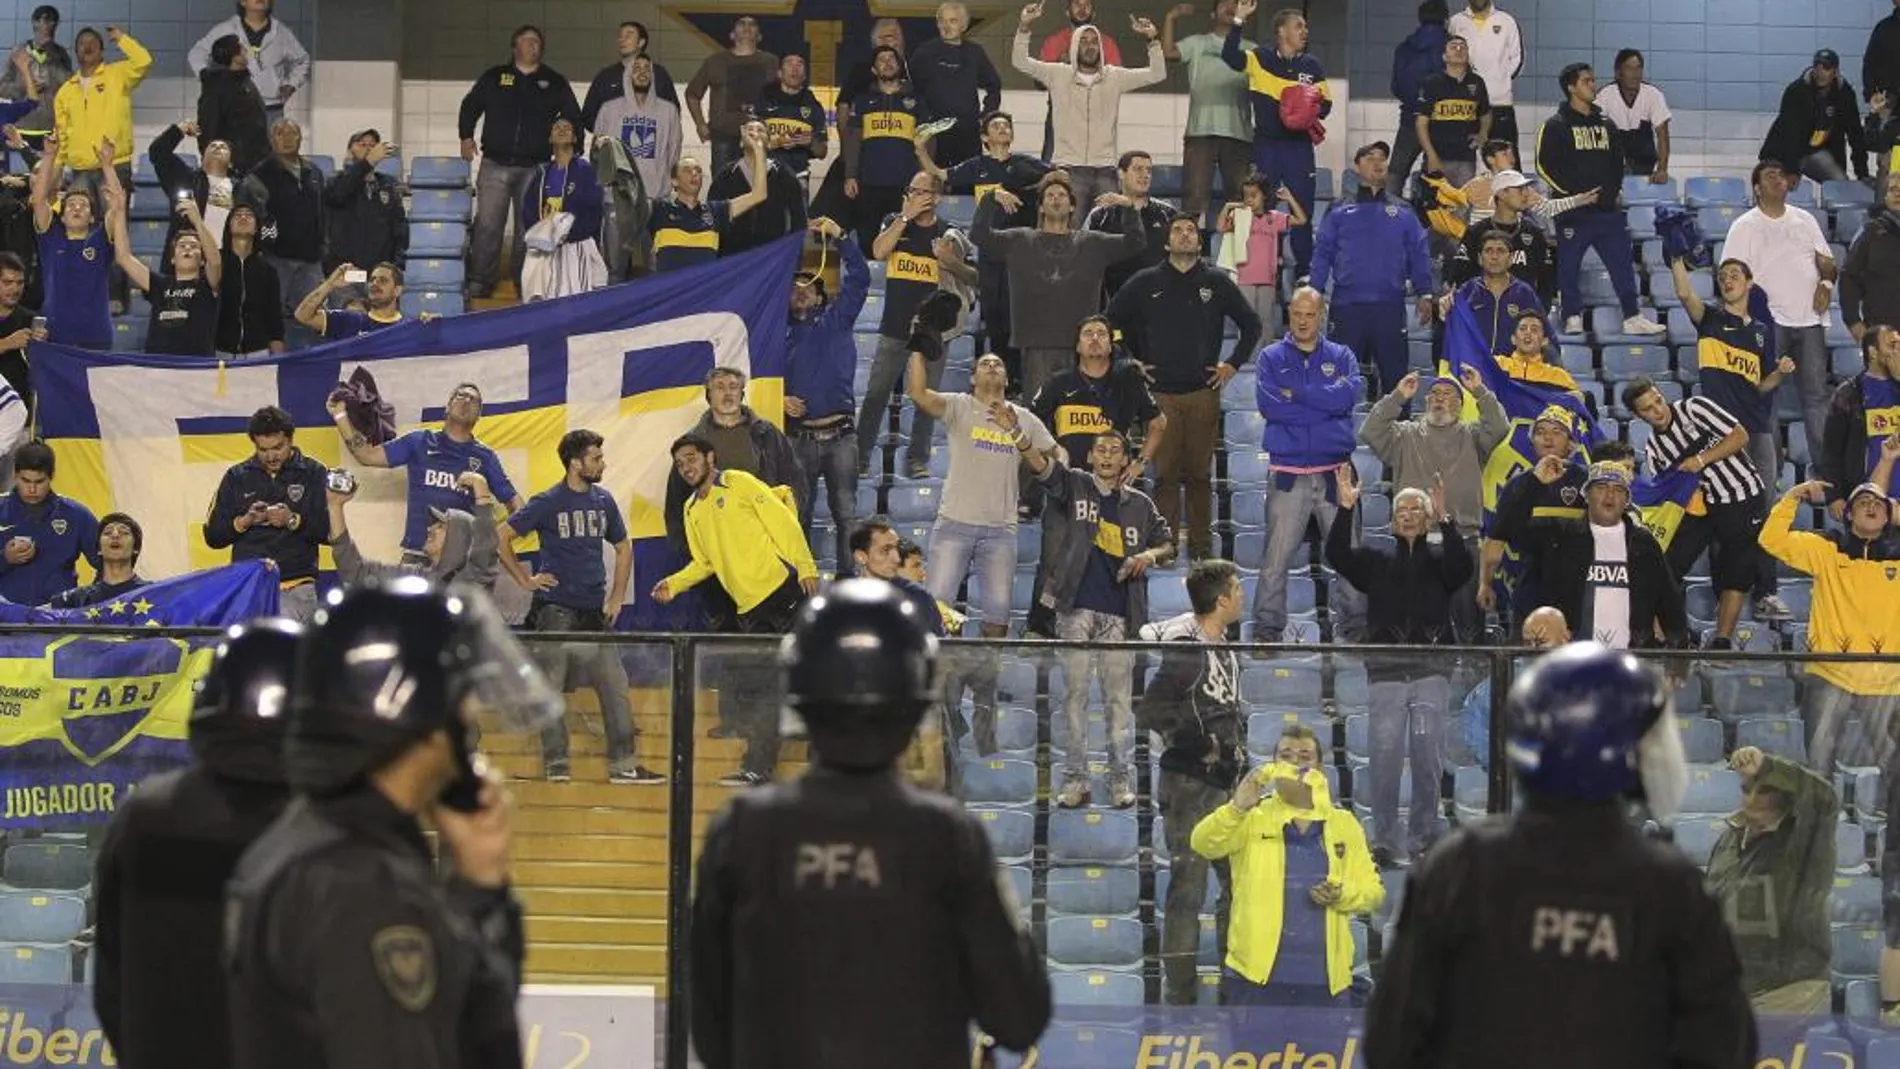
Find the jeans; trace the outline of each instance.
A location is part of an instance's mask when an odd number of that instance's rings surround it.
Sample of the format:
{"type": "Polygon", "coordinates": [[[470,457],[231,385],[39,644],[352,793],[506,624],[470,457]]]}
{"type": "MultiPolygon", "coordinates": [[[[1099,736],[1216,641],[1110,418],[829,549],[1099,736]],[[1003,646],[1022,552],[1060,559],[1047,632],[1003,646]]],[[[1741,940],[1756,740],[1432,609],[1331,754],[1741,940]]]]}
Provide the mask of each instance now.
{"type": "Polygon", "coordinates": [[[1406,184],[1414,165],[1422,154],[1422,147],[1417,136],[1415,124],[1416,113],[1409,109],[1401,109],[1398,126],[1391,144],[1386,189],[1389,197],[1402,200],[1406,194],[1406,184]]]}
{"type": "Polygon", "coordinates": [[[1112,166],[1078,166],[1066,167],[1074,186],[1077,217],[1083,217],[1093,208],[1096,198],[1104,194],[1120,193],[1120,180],[1118,170],[1112,166]]]}
{"type": "MultiPolygon", "coordinates": [[[[1130,650],[1070,648],[1059,654],[1066,682],[1063,709],[1068,734],[1063,766],[1065,780],[1085,779],[1088,772],[1088,737],[1087,714],[1091,673],[1101,687],[1108,720],[1107,742],[1109,778],[1127,778],[1133,749],[1132,678],[1136,654],[1130,650]]],[[[1055,637],[1065,642],[1121,642],[1126,639],[1126,618],[1088,609],[1075,609],[1056,616],[1055,637]]]]}
{"type": "Polygon", "coordinates": [[[1165,844],[1170,854],[1170,879],[1162,920],[1160,942],[1165,1003],[1171,1005],[1194,1005],[1198,984],[1199,911],[1205,895],[1210,867],[1220,880],[1220,891],[1216,906],[1217,930],[1223,960],[1233,891],[1228,860],[1211,861],[1190,848],[1191,833],[1201,820],[1228,801],[1230,792],[1174,771],[1159,771],[1156,794],[1164,825],[1165,844]]]}
{"type": "Polygon", "coordinates": [[[948,604],[953,603],[967,573],[973,578],[972,604],[983,623],[1005,627],[1009,622],[1013,580],[1017,559],[1016,531],[1013,526],[993,526],[966,524],[939,516],[933,528],[929,549],[928,588],[933,597],[948,604]]]}
{"type": "Polygon", "coordinates": [[[721,174],[728,165],[741,159],[742,155],[738,138],[724,136],[714,133],[707,143],[711,159],[709,177],[721,174]]]}
{"type": "MultiPolygon", "coordinates": [[[[492,293],[499,276],[502,241],[510,215],[537,173],[537,167],[501,164],[485,157],[479,163],[476,180],[476,210],[469,243],[467,281],[470,296],[485,297],[492,293]]],[[[511,274],[518,281],[525,258],[525,231],[530,222],[516,217],[511,253],[511,274]]]]}
{"type": "MultiPolygon", "coordinates": [[[[1774,422],[1771,415],[1769,432],[1750,433],[1747,452],[1760,471],[1766,488],[1765,499],[1770,502],[1778,499],[1777,484],[1780,471],[1780,461],[1777,441],[1773,431],[1774,422]]],[[[1752,596],[1759,599],[1776,594],[1779,588],[1775,559],[1767,552],[1758,553],[1757,574],[1752,596]]]]}
{"type": "Polygon", "coordinates": [[[1802,682],[1801,712],[1805,727],[1809,767],[1825,777],[1831,775],[1837,763],[1852,766],[1877,766],[1885,770],[1894,752],[1895,707],[1900,704],[1900,695],[1860,695],[1849,692],[1810,672],[1802,682]],[[1850,751],[1837,753],[1844,725],[1855,714],[1863,721],[1864,729],[1859,744],[1850,751]]]}
{"type": "Polygon", "coordinates": [[[312,621],[319,607],[318,589],[316,582],[306,582],[299,585],[281,590],[279,615],[306,625],[312,621]]]}
{"type": "Polygon", "coordinates": [[[1269,285],[1240,283],[1239,288],[1243,296],[1261,319],[1263,344],[1270,344],[1284,334],[1277,286],[1269,285]]]}
{"type": "Polygon", "coordinates": [[[1076,356],[1073,348],[1020,348],[1023,367],[1019,394],[1026,402],[1037,394],[1045,383],[1059,372],[1073,366],[1076,356]]]}
{"type": "Polygon", "coordinates": [[[295,324],[294,313],[303,300],[325,280],[320,262],[287,259],[271,254],[265,254],[265,260],[278,277],[283,304],[284,320],[286,327],[295,324]]]}
{"type": "Polygon", "coordinates": [[[1777,358],[1788,355],[1797,363],[1795,377],[1804,424],[1804,432],[1809,448],[1810,464],[1816,463],[1823,454],[1823,435],[1832,393],[1828,380],[1830,362],[1823,325],[1801,327],[1776,327],[1777,358]]]}
{"type": "MultiPolygon", "coordinates": [[[[771,778],[777,766],[781,747],[779,713],[782,700],[778,669],[767,653],[748,651],[724,676],[735,695],[736,727],[746,742],[740,770],[771,778]]],[[[737,614],[735,630],[742,634],[784,634],[790,631],[803,596],[796,577],[788,577],[785,584],[752,609],[737,614]]]]}
{"type": "Polygon", "coordinates": [[[1846,181],[1850,176],[1840,162],[1823,147],[1811,153],[1800,161],[1799,168],[1801,175],[1819,182],[1832,181],[1846,181]]]}
{"type": "Polygon", "coordinates": [[[1239,201],[1242,182],[1249,170],[1251,145],[1246,141],[1217,136],[1186,136],[1183,145],[1184,185],[1181,210],[1204,225],[1204,216],[1212,201],[1212,182],[1217,169],[1222,181],[1222,196],[1227,201],[1239,201]]]}
{"type": "MultiPolygon", "coordinates": [[[[1254,641],[1277,642],[1287,624],[1286,602],[1288,573],[1296,553],[1306,545],[1306,530],[1309,517],[1318,516],[1322,540],[1337,514],[1338,507],[1326,494],[1331,475],[1295,475],[1289,488],[1279,489],[1279,475],[1271,475],[1266,493],[1267,536],[1259,567],[1260,574],[1251,611],[1254,624],[1254,641]]],[[[1335,640],[1342,641],[1363,634],[1365,619],[1365,597],[1342,578],[1333,579],[1329,604],[1335,640]]]]}
{"type": "Polygon", "coordinates": [[[836,530],[836,560],[841,571],[850,560],[849,537],[859,518],[856,513],[856,503],[859,457],[857,440],[848,429],[834,433],[830,438],[815,437],[812,433],[794,428],[790,435],[791,443],[805,478],[804,485],[798,488],[799,514],[806,519],[808,531],[820,477],[824,480],[830,511],[836,530]]]}
{"type": "Polygon", "coordinates": [[[1394,390],[1407,371],[1410,360],[1406,331],[1407,304],[1400,302],[1343,303],[1332,306],[1328,337],[1351,349],[1362,363],[1369,362],[1376,370],[1378,382],[1372,396],[1381,397],[1394,390]]]}
{"type": "Polygon", "coordinates": [[[1445,675],[1430,675],[1411,681],[1386,681],[1370,683],[1368,728],[1370,800],[1374,828],[1371,842],[1399,858],[1422,853],[1440,833],[1440,782],[1450,683],[1445,675]],[[1407,835],[1400,842],[1399,814],[1401,778],[1409,755],[1412,779],[1407,835]]]}
{"type": "Polygon", "coordinates": [[[1221,425],[1219,393],[1211,389],[1182,394],[1157,394],[1156,399],[1169,424],[1154,457],[1155,501],[1162,518],[1178,532],[1177,542],[1185,543],[1190,560],[1213,557],[1212,520],[1212,480],[1213,456],[1221,425]],[[1181,523],[1185,495],[1186,524],[1181,523]]]}
{"type": "Polygon", "coordinates": [[[979,756],[987,757],[998,753],[996,713],[1000,664],[999,656],[993,648],[946,645],[941,650],[943,669],[943,706],[952,744],[966,733],[971,734],[974,747],[979,756]],[[966,722],[961,713],[962,697],[967,688],[971,696],[972,708],[970,719],[966,722]]]}
{"type": "Polygon", "coordinates": [[[1571,211],[1557,222],[1558,241],[1556,254],[1559,290],[1563,317],[1584,316],[1586,306],[1581,293],[1580,277],[1583,260],[1588,249],[1595,248],[1608,271],[1624,317],[1628,318],[1637,314],[1638,305],[1632,246],[1625,213],[1619,210],[1600,211],[1592,208],[1571,211]]]}
{"type": "MultiPolygon", "coordinates": [[[[876,454],[878,442],[887,424],[887,410],[906,372],[910,354],[907,340],[880,336],[856,422],[856,444],[859,466],[868,466],[876,454]]],[[[906,456],[907,466],[921,466],[927,464],[931,455],[935,420],[918,408],[912,412],[906,456]]],[[[931,389],[937,389],[942,382],[946,361],[941,359],[926,363],[926,380],[931,389]]]]}
{"type": "Polygon", "coordinates": [[[1513,105],[1493,105],[1491,110],[1492,123],[1489,133],[1490,139],[1507,141],[1512,145],[1514,156],[1519,154],[1517,150],[1521,138],[1513,105]]]}
{"type": "MultiPolygon", "coordinates": [[[[529,647],[554,689],[565,693],[570,665],[581,665],[599,700],[610,766],[632,757],[634,729],[628,695],[628,678],[617,646],[586,643],[536,644],[529,647]]],[[[531,630],[552,632],[607,631],[609,624],[603,612],[580,610],[542,600],[530,610],[528,619],[531,630]]],[[[557,721],[541,731],[540,742],[544,766],[568,762],[569,742],[564,721],[557,721]]]]}
{"type": "Polygon", "coordinates": [[[1477,166],[1475,161],[1447,160],[1441,158],[1441,173],[1453,188],[1461,188],[1476,176],[1477,166]]]}

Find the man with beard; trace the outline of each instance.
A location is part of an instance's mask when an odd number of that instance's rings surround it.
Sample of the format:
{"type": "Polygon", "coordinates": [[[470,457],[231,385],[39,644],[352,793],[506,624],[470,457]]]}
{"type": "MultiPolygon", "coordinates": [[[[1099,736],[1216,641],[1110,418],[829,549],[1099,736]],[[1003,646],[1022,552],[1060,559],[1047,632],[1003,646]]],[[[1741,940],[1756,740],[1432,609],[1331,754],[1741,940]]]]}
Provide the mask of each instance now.
{"type": "Polygon", "coordinates": [[[1086,229],[1116,234],[1123,232],[1127,225],[1124,214],[1135,213],[1146,236],[1146,247],[1141,255],[1120,261],[1110,267],[1105,277],[1104,302],[1111,300],[1137,271],[1156,265],[1167,259],[1170,222],[1179,214],[1170,204],[1150,198],[1153,173],[1153,159],[1145,150],[1131,150],[1122,154],[1117,163],[1119,190],[1130,203],[1127,207],[1098,207],[1087,213],[1084,225],[1086,229]]]}
{"type": "Polygon", "coordinates": [[[915,142],[918,129],[929,119],[923,103],[908,81],[901,54],[894,48],[881,46],[874,50],[871,66],[873,77],[872,85],[854,101],[849,122],[857,136],[844,141],[845,196],[851,200],[854,226],[863,249],[874,258],[878,257],[871,247],[883,222],[904,207],[905,187],[917,170],[915,142]]]}
{"type": "Polygon", "coordinates": [[[769,157],[795,175],[806,175],[812,161],[826,158],[828,151],[826,111],[807,84],[808,67],[806,56],[790,51],[781,58],[777,82],[764,88],[756,112],[757,117],[767,124],[769,157]]]}
{"type": "Polygon", "coordinates": [[[594,114],[591,130],[597,136],[618,139],[633,164],[649,201],[657,203],[671,196],[673,173],[681,161],[683,133],[679,106],[667,98],[656,82],[661,68],[645,55],[634,56],[625,69],[626,88],[601,104],[594,114]]]}
{"type": "Polygon", "coordinates": [[[405,264],[411,235],[399,181],[376,170],[389,158],[394,147],[373,128],[360,131],[350,138],[347,163],[326,184],[324,196],[327,220],[328,245],[325,251],[325,263],[332,267],[339,263],[375,264],[387,262],[400,266],[405,264]]]}
{"type": "Polygon", "coordinates": [[[998,110],[1001,102],[1001,79],[983,46],[964,37],[970,25],[970,13],[962,2],[947,2],[939,5],[935,14],[940,37],[921,43],[909,58],[910,74],[927,110],[935,116],[956,119],[956,125],[943,133],[936,152],[949,167],[977,156],[982,125],[978,116],[998,110]]]}
{"type": "Polygon", "coordinates": [[[1880,208],[1871,214],[1866,224],[1854,241],[1840,270],[1839,302],[1844,323],[1858,342],[1874,324],[1900,324],[1900,170],[1888,173],[1882,185],[1883,194],[1880,208]]]}
{"type": "MultiPolygon", "coordinates": [[[[556,632],[603,632],[611,630],[627,597],[633,562],[631,544],[619,507],[611,495],[599,485],[606,467],[601,434],[581,428],[564,434],[556,450],[565,470],[562,482],[534,496],[502,524],[497,533],[500,567],[533,597],[527,620],[531,630],[556,632]],[[535,573],[530,574],[515,555],[513,541],[531,533],[538,535],[540,549],[535,573]],[[613,548],[614,568],[610,587],[602,557],[602,544],[613,548]]],[[[619,646],[596,643],[539,644],[532,649],[555,690],[564,690],[570,662],[581,663],[597,696],[607,743],[607,777],[609,783],[654,785],[666,780],[637,762],[626,672],[619,646]]],[[[556,721],[540,735],[544,775],[549,782],[566,782],[570,777],[565,724],[556,721]]]]}
{"type": "MultiPolygon", "coordinates": [[[[1438,520],[1454,529],[1468,559],[1478,559],[1478,532],[1482,515],[1483,469],[1493,450],[1508,438],[1512,424],[1497,397],[1486,388],[1477,369],[1466,367],[1459,380],[1436,378],[1425,384],[1426,400],[1423,418],[1408,420],[1399,418],[1422,384],[1416,371],[1400,380],[1395,390],[1376,403],[1359,430],[1359,437],[1384,464],[1395,493],[1441,488],[1443,495],[1438,520]],[[1463,421],[1461,417],[1467,390],[1480,415],[1476,424],[1463,421]]],[[[1477,642],[1483,625],[1476,612],[1475,591],[1468,581],[1451,601],[1451,620],[1463,642],[1477,642]]],[[[1476,575],[1475,566],[1467,570],[1467,580],[1476,575]]]]}
{"type": "Polygon", "coordinates": [[[330,539],[324,500],[327,470],[322,463],[303,454],[294,444],[295,425],[287,411],[268,405],[252,414],[246,430],[255,454],[225,471],[204,524],[204,540],[212,550],[230,548],[232,562],[262,558],[275,564],[281,586],[280,605],[284,616],[307,623],[317,610],[318,549],[330,539]]]}
{"type": "Polygon", "coordinates": [[[356,462],[368,467],[407,469],[406,514],[402,544],[405,564],[420,560],[432,509],[470,511],[470,492],[456,481],[464,471],[482,475],[496,498],[514,512],[523,507],[523,499],[511,483],[496,452],[476,437],[474,432],[482,412],[482,393],[474,383],[460,383],[451,391],[443,410],[442,430],[414,430],[383,445],[372,445],[351,423],[343,400],[333,396],[326,404],[345,446],[356,462]]]}
{"type": "Polygon", "coordinates": [[[1068,171],[1083,204],[1117,190],[1118,120],[1120,101],[1125,93],[1166,79],[1166,60],[1155,25],[1145,17],[1130,18],[1135,32],[1148,40],[1148,62],[1144,68],[1125,68],[1105,59],[1101,31],[1092,24],[1076,27],[1065,61],[1033,60],[1028,53],[1032,25],[1042,12],[1043,1],[1024,6],[1013,44],[1012,64],[1017,70],[1049,87],[1053,144],[1052,163],[1068,171]]]}
{"type": "Polygon", "coordinates": [[[324,306],[331,294],[350,285],[344,278],[357,269],[353,263],[342,263],[296,308],[296,320],[327,340],[351,338],[393,326],[405,321],[399,304],[404,289],[402,269],[388,263],[379,263],[369,271],[366,289],[367,301],[363,311],[327,310],[324,306]]]}
{"type": "MultiPolygon", "coordinates": [[[[1453,626],[1453,604],[1472,579],[1473,559],[1448,510],[1445,479],[1434,474],[1429,493],[1413,487],[1400,490],[1393,501],[1391,549],[1354,545],[1354,514],[1361,490],[1350,464],[1337,470],[1340,513],[1329,529],[1325,550],[1328,565],[1367,595],[1367,641],[1374,644],[1414,647],[1457,644],[1460,640],[1453,626]]],[[[1449,695],[1448,659],[1399,655],[1369,658],[1369,767],[1373,857],[1383,867],[1422,856],[1443,829],[1439,795],[1449,695]],[[1400,785],[1409,758],[1413,789],[1409,805],[1409,828],[1399,828],[1400,785]]]]}
{"type": "MultiPolygon", "coordinates": [[[[1124,233],[1113,235],[1076,229],[1076,189],[1065,171],[1053,171],[1038,184],[1036,227],[1006,226],[1024,207],[1024,201],[1007,189],[999,188],[978,205],[969,236],[987,261],[993,259],[1006,269],[1010,296],[1011,338],[1023,355],[1022,396],[1033,397],[1048,379],[1072,360],[1074,349],[1073,325],[1100,310],[1105,273],[1112,263],[1141,254],[1147,245],[1138,214],[1126,213],[1124,233]]],[[[1117,192],[1100,197],[1097,204],[1124,207],[1131,203],[1117,192]]]]}

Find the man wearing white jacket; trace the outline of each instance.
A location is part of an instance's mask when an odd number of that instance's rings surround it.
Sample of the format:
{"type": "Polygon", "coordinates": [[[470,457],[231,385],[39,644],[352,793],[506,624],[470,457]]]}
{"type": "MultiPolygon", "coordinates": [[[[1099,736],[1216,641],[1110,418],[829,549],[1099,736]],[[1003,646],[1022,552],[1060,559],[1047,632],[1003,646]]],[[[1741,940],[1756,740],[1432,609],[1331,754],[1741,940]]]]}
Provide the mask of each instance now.
{"type": "Polygon", "coordinates": [[[1032,59],[1029,50],[1032,28],[1044,5],[1039,1],[1023,7],[1012,51],[1012,67],[1049,87],[1054,144],[1052,163],[1069,172],[1079,204],[1090,205],[1099,195],[1119,192],[1118,133],[1120,100],[1127,91],[1166,80],[1166,59],[1157,28],[1148,18],[1131,18],[1132,29],[1148,41],[1148,62],[1145,68],[1131,69],[1109,64],[1104,60],[1101,31],[1093,25],[1079,26],[1071,36],[1068,63],[1055,63],[1032,59]]]}
{"type": "Polygon", "coordinates": [[[1463,37],[1468,44],[1470,65],[1483,82],[1490,102],[1492,119],[1489,136],[1518,145],[1519,130],[1515,115],[1512,85],[1524,62],[1523,44],[1518,24],[1514,17],[1496,8],[1492,0],[1468,0],[1468,9],[1451,15],[1446,28],[1449,34],[1463,37]]]}
{"type": "Polygon", "coordinates": [[[289,27],[273,17],[274,0],[238,0],[238,14],[213,26],[188,52],[188,64],[193,78],[209,64],[213,42],[226,35],[237,36],[244,45],[248,59],[248,69],[273,121],[282,116],[284,107],[291,97],[307,85],[312,59],[289,27]]]}

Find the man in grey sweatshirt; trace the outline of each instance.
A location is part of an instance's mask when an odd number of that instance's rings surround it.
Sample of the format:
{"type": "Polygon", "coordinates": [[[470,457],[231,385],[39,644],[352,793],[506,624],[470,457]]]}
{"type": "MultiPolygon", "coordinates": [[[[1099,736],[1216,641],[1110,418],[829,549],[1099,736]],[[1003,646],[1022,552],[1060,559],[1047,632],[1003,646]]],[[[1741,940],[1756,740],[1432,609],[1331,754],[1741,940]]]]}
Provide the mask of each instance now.
{"type": "MultiPolygon", "coordinates": [[[[1477,543],[1482,510],[1483,471],[1492,451],[1510,435],[1512,425],[1498,398],[1485,387],[1477,369],[1466,367],[1460,380],[1440,378],[1426,380],[1425,413],[1419,419],[1401,419],[1420,387],[1421,377],[1416,371],[1401,379],[1394,390],[1372,406],[1358,436],[1386,466],[1395,497],[1401,490],[1414,489],[1429,493],[1435,477],[1443,477],[1445,505],[1474,561],[1479,558],[1477,543]],[[1474,424],[1460,418],[1467,390],[1475,402],[1479,419],[1474,424]]],[[[1453,596],[1453,624],[1467,641],[1474,641],[1481,622],[1477,609],[1475,578],[1453,596]]]]}
{"type": "MultiPolygon", "coordinates": [[[[1065,172],[1053,170],[1038,185],[1038,222],[1036,228],[995,228],[999,210],[1006,219],[1022,208],[1021,199],[1001,187],[980,202],[969,236],[984,257],[1001,261],[1007,274],[1011,309],[1011,341],[1022,352],[1022,397],[1033,397],[1050,377],[1074,361],[1076,328],[1083,318],[1102,312],[1103,277],[1111,264],[1143,254],[1147,239],[1138,212],[1119,213],[1126,227],[1121,234],[1078,230],[1074,188],[1065,172]]],[[[1096,206],[1129,207],[1132,203],[1120,193],[1109,193],[1097,199],[1096,206]]]]}
{"type": "Polygon", "coordinates": [[[637,56],[628,64],[621,95],[600,106],[592,132],[597,136],[613,138],[621,143],[639,175],[649,200],[657,203],[671,194],[671,177],[682,153],[682,121],[679,107],[663,98],[654,88],[654,65],[649,57],[637,56]]]}

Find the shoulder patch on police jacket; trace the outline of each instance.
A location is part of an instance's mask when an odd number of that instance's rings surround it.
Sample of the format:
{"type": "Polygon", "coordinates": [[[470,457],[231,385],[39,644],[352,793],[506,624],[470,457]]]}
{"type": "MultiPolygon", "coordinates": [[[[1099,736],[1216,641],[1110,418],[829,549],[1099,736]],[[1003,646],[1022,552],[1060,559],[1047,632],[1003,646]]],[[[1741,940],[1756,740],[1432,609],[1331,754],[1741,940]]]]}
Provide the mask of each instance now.
{"type": "Polygon", "coordinates": [[[389,993],[401,1007],[412,1012],[422,1011],[430,1005],[436,992],[437,980],[433,943],[427,932],[414,926],[392,926],[378,931],[372,939],[372,953],[378,973],[389,993]]]}

